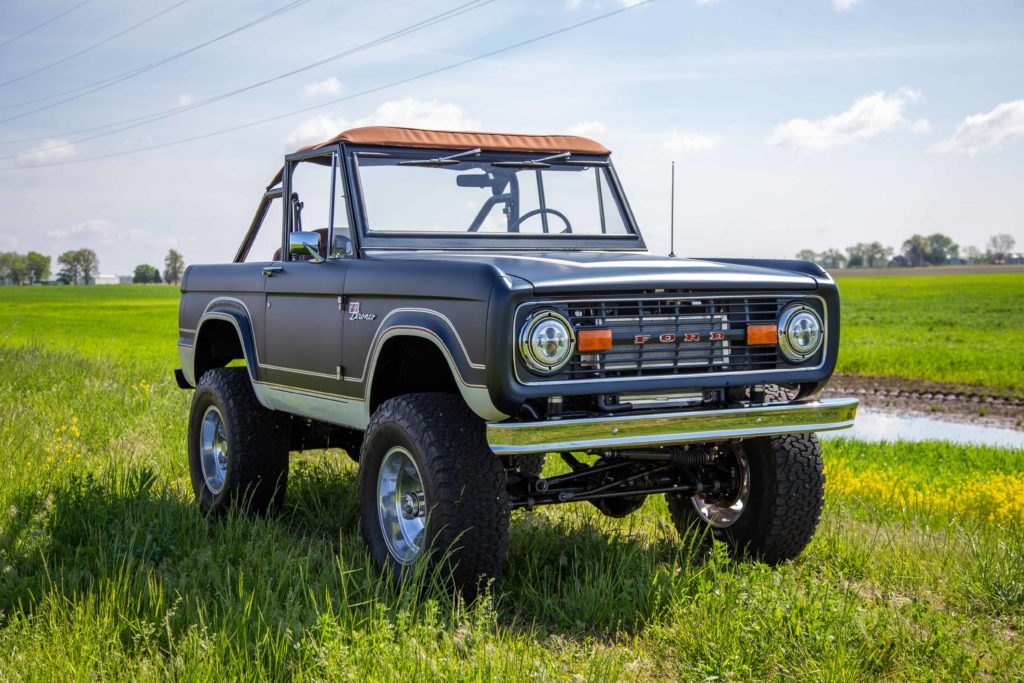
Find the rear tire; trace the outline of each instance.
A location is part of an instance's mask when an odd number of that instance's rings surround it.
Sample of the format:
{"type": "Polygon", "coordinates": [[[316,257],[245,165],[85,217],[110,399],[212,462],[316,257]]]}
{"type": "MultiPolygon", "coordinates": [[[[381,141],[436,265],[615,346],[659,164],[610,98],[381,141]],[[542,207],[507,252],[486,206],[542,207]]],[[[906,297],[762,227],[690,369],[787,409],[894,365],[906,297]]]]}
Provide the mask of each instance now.
{"type": "Polygon", "coordinates": [[[428,574],[436,567],[449,574],[457,590],[470,600],[485,583],[498,578],[503,568],[509,533],[510,508],[506,473],[501,459],[490,451],[485,439],[484,424],[456,395],[437,393],[419,393],[399,396],[385,401],[375,411],[366,432],[359,460],[359,501],[362,532],[374,560],[390,578],[398,582],[412,579],[414,566],[425,561],[428,574]]]}
{"type": "Polygon", "coordinates": [[[286,424],[280,414],[263,407],[255,397],[246,367],[209,369],[200,379],[193,397],[189,423],[188,446],[191,480],[196,498],[204,513],[221,514],[234,505],[259,514],[276,509],[283,503],[287,482],[289,456],[286,424]]]}
{"type": "Polygon", "coordinates": [[[817,527],[824,501],[824,476],[820,445],[814,433],[754,439],[731,445],[736,451],[740,469],[746,467],[747,491],[742,506],[707,506],[707,499],[666,495],[673,522],[681,534],[704,533],[725,542],[734,556],[748,555],[772,565],[796,557],[810,541],[817,527]]]}

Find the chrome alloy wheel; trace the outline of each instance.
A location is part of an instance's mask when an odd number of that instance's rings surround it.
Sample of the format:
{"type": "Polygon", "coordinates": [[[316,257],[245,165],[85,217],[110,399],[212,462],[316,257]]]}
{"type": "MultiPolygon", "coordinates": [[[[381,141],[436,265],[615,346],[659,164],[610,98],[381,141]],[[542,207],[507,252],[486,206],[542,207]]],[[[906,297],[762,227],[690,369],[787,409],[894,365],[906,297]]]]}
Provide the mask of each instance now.
{"type": "Polygon", "coordinates": [[[217,407],[210,405],[203,416],[199,437],[200,455],[201,466],[205,484],[212,494],[218,494],[224,487],[227,475],[228,463],[227,455],[228,450],[223,417],[217,407]]]}
{"type": "Polygon", "coordinates": [[[738,485],[736,495],[730,500],[718,500],[713,503],[706,500],[703,493],[692,496],[691,501],[699,517],[714,528],[728,528],[737,522],[742,515],[749,497],[750,487],[750,472],[748,463],[745,455],[740,447],[735,446],[730,450],[738,476],[738,485]]]}
{"type": "Polygon", "coordinates": [[[377,483],[378,516],[383,537],[393,559],[400,564],[407,565],[413,562],[423,550],[427,511],[426,492],[418,466],[409,451],[400,446],[394,446],[386,453],[380,467],[377,483]]]}

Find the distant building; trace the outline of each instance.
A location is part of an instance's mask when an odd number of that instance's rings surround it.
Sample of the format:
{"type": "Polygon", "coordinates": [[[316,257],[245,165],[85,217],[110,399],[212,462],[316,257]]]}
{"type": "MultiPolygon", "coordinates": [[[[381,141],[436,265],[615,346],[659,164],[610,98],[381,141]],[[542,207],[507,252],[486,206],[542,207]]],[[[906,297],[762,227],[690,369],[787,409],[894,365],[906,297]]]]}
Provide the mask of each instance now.
{"type": "Polygon", "coordinates": [[[95,285],[116,285],[121,283],[119,276],[114,275],[102,274],[98,274],[95,279],[95,285]]]}
{"type": "Polygon", "coordinates": [[[1006,263],[1009,265],[1024,265],[1024,254],[1018,254],[1012,254],[1008,255],[1006,263]]]}

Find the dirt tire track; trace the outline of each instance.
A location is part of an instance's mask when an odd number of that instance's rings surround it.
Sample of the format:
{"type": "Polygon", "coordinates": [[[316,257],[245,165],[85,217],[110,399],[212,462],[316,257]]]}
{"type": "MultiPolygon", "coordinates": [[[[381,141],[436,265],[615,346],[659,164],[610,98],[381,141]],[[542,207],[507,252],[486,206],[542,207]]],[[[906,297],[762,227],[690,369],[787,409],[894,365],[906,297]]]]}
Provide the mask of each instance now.
{"type": "Polygon", "coordinates": [[[1007,392],[1000,393],[990,387],[944,383],[895,377],[848,375],[837,373],[832,378],[823,393],[824,396],[852,396],[860,399],[862,406],[869,409],[923,414],[951,420],[969,422],[973,424],[1015,429],[1024,431],[1024,397],[1007,392]]]}

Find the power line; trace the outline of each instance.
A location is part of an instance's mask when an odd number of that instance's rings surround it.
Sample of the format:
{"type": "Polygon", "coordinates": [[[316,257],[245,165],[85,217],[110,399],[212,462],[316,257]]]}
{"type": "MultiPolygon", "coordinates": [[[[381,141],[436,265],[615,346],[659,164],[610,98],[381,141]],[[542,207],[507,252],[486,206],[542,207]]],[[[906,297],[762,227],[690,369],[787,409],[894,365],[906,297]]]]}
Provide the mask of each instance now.
{"type": "MultiPolygon", "coordinates": [[[[270,117],[223,129],[157,144],[108,154],[47,164],[35,165],[29,168],[41,168],[82,163],[125,156],[179,145],[210,138],[254,127],[298,115],[409,83],[442,73],[569,32],[654,2],[656,0],[643,0],[558,29],[529,38],[476,56],[352,94],[316,105],[287,112],[270,117]]],[[[9,167],[0,169],[0,171],[25,170],[25,168],[9,167]]]]}
{"type": "Polygon", "coordinates": [[[152,70],[274,18],[308,3],[311,0],[292,0],[288,4],[224,33],[186,49],[142,66],[77,87],[25,101],[0,106],[0,110],[10,109],[54,99],[66,95],[72,96],[4,119],[0,119],[0,123],[14,120],[58,106],[107,88],[152,70]]]}
{"type": "Polygon", "coordinates": [[[178,2],[143,20],[79,51],[15,78],[0,83],[0,88],[13,84],[67,62],[116,39],[156,19],[186,3],[191,0],[179,0],[178,2]]]}
{"type": "MultiPolygon", "coordinates": [[[[471,1],[368,42],[276,76],[230,91],[211,96],[195,102],[141,116],[79,130],[24,139],[0,141],[0,144],[13,144],[65,138],[70,136],[104,130],[104,132],[70,141],[50,148],[57,149],[105,137],[142,126],[212,104],[340,59],[372,48],[411,34],[495,2],[497,0],[471,0],[471,1]]],[[[5,156],[0,156],[0,160],[12,159],[22,154],[10,154],[5,156]]]]}
{"type": "Polygon", "coordinates": [[[39,30],[79,8],[93,0],[84,0],[70,8],[35,26],[12,38],[8,39],[0,44],[0,48],[5,47],[39,30]]]}

